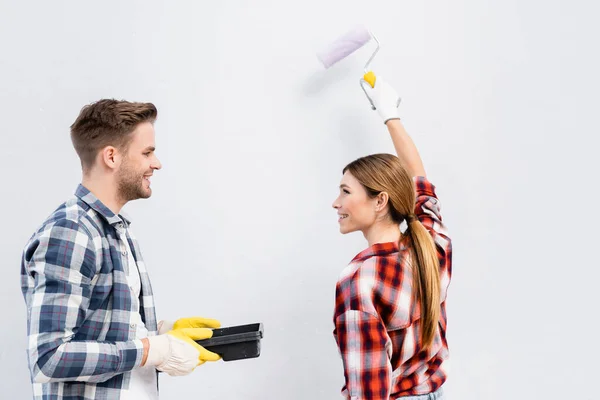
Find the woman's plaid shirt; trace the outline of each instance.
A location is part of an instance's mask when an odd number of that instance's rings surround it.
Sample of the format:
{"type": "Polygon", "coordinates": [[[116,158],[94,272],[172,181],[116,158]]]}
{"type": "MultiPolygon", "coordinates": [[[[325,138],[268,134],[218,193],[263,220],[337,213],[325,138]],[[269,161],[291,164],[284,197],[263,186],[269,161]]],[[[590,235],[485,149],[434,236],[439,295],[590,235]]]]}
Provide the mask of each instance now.
{"type": "Polygon", "coordinates": [[[445,302],[451,275],[451,241],[442,222],[439,203],[434,186],[425,177],[415,177],[414,181],[416,189],[416,201],[415,214],[434,239],[440,264],[441,292],[441,314],[435,339],[428,350],[424,350],[420,340],[421,328],[419,305],[413,301],[412,282],[409,250],[403,246],[399,248],[398,243],[378,243],[359,253],[344,270],[341,274],[336,287],[336,305],[334,315],[334,334],[343,360],[345,383],[342,393],[349,400],[386,400],[408,395],[426,394],[437,390],[446,380],[443,363],[448,357],[448,348],[446,340],[446,313],[445,302]]]}

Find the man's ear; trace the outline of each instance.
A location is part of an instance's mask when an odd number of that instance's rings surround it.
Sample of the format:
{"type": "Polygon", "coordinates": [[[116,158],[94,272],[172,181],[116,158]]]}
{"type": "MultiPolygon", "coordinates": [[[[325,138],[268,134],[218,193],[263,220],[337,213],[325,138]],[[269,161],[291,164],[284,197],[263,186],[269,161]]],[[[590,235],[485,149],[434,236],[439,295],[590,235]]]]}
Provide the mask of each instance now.
{"type": "Polygon", "coordinates": [[[111,169],[117,168],[121,162],[122,158],[120,153],[115,147],[111,146],[106,146],[101,150],[100,155],[101,162],[107,167],[111,169]]]}

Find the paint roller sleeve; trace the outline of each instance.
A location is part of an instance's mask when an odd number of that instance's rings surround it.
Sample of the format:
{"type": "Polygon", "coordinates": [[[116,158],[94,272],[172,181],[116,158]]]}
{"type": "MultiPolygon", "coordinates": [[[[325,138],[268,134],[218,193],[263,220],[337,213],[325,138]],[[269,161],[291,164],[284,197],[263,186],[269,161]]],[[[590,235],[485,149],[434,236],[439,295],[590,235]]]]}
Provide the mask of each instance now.
{"type": "Polygon", "coordinates": [[[372,37],[371,33],[363,26],[358,26],[344,34],[328,46],[317,53],[317,56],[326,69],[328,68],[360,48],[370,41],[372,37]]]}

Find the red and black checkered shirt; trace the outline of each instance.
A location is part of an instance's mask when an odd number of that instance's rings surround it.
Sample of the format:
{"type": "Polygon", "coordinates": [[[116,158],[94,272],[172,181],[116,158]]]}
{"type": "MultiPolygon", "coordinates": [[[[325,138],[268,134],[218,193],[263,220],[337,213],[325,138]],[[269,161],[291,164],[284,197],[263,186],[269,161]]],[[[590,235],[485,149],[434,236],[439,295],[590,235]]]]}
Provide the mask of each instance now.
{"type": "Polygon", "coordinates": [[[415,214],[432,236],[436,245],[440,266],[441,290],[441,312],[437,333],[431,346],[425,351],[420,340],[421,326],[419,305],[413,299],[410,254],[407,248],[396,243],[377,243],[358,254],[342,272],[336,286],[336,305],[334,315],[334,335],[343,360],[345,383],[341,393],[349,400],[386,400],[409,395],[427,394],[437,390],[446,380],[443,362],[448,358],[448,348],[446,338],[446,326],[447,322],[445,304],[447,292],[451,276],[451,241],[443,224],[440,209],[434,186],[425,177],[415,177],[416,197],[415,214]]]}

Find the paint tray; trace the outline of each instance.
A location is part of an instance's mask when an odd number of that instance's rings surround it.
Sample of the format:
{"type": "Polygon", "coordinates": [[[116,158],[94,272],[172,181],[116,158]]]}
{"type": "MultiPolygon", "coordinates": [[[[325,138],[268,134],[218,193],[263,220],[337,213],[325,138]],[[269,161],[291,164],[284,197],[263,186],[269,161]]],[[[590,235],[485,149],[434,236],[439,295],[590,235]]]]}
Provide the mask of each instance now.
{"type": "Polygon", "coordinates": [[[218,354],[222,357],[223,361],[231,361],[250,358],[257,358],[260,354],[260,346],[263,335],[263,323],[255,323],[251,324],[213,329],[213,336],[208,339],[195,341],[208,350],[218,354]]]}

